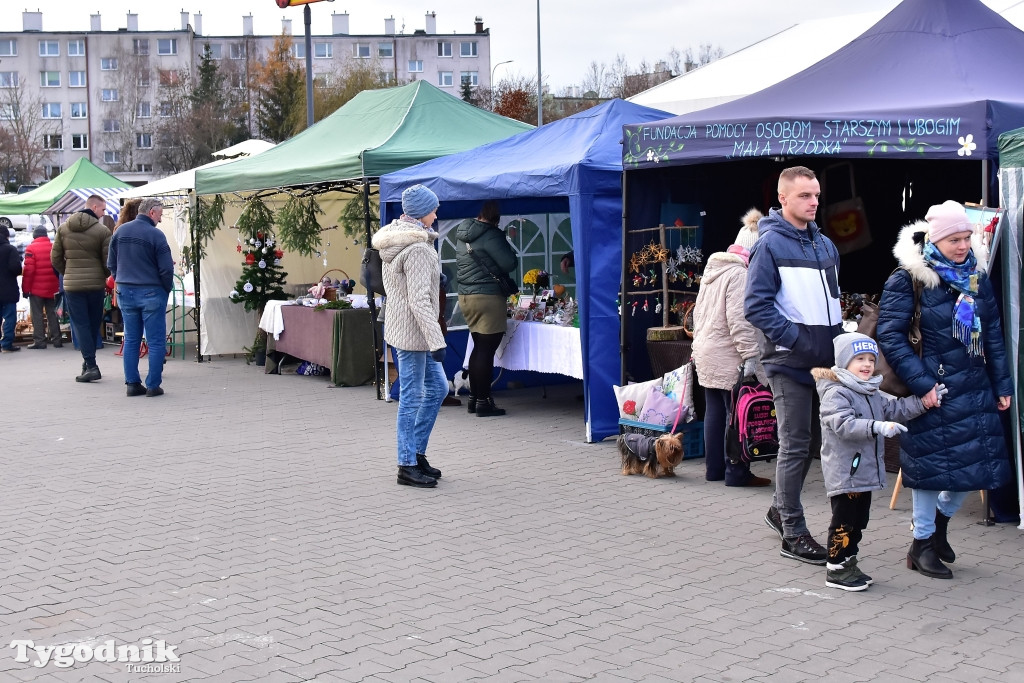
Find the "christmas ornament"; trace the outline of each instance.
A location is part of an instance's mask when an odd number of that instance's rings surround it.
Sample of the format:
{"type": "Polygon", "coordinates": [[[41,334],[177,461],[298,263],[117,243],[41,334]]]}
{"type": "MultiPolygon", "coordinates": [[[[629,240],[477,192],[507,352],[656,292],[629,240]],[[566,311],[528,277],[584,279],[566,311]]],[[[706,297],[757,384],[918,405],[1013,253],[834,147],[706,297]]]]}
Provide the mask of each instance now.
{"type": "Polygon", "coordinates": [[[260,240],[256,240],[254,243],[254,245],[256,248],[260,248],[262,246],[262,242],[260,240]]]}
{"type": "Polygon", "coordinates": [[[252,253],[247,253],[245,257],[245,262],[247,265],[251,265],[255,263],[255,255],[252,253]]]}
{"type": "Polygon", "coordinates": [[[240,253],[242,252],[242,248],[240,244],[238,245],[236,245],[236,250],[239,254],[240,253]]]}
{"type": "Polygon", "coordinates": [[[265,247],[264,246],[261,253],[266,254],[268,253],[268,249],[265,247]]]}
{"type": "Polygon", "coordinates": [[[229,298],[233,300],[238,298],[239,294],[236,290],[232,290],[229,294],[229,298]]]}
{"type": "Polygon", "coordinates": [[[274,264],[276,266],[280,266],[281,264],[281,260],[282,259],[279,258],[275,259],[274,264]]]}
{"type": "Polygon", "coordinates": [[[280,259],[283,258],[284,253],[282,250],[278,249],[279,250],[275,250],[274,255],[276,259],[280,259]]]}
{"type": "Polygon", "coordinates": [[[243,290],[247,293],[251,293],[253,291],[254,287],[251,282],[246,282],[243,286],[243,290]]]}
{"type": "Polygon", "coordinates": [[[261,269],[265,269],[267,265],[266,261],[261,259],[258,263],[258,267],[261,269]]]}

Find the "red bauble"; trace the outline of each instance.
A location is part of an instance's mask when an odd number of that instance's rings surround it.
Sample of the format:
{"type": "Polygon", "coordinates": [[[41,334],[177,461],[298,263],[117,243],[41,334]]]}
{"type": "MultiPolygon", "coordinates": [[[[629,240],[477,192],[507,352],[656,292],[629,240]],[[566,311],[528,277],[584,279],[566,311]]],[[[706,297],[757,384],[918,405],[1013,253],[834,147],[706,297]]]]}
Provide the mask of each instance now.
{"type": "Polygon", "coordinates": [[[247,253],[245,257],[245,262],[247,265],[251,265],[255,263],[255,255],[252,253],[247,253]]]}
{"type": "Polygon", "coordinates": [[[257,232],[256,235],[257,239],[262,240],[263,240],[264,236],[265,235],[261,232],[257,232]]]}
{"type": "Polygon", "coordinates": [[[236,251],[240,253],[241,253],[242,249],[241,245],[236,245],[236,251]]]}
{"type": "Polygon", "coordinates": [[[274,251],[275,258],[279,259],[283,258],[284,252],[279,249],[274,251]]]}

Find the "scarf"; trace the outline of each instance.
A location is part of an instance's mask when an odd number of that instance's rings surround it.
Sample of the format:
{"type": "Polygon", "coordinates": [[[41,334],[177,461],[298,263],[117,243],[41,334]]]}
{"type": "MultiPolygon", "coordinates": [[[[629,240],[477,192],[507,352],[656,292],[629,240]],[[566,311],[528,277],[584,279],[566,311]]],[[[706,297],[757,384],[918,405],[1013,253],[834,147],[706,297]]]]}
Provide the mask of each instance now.
{"type": "Polygon", "coordinates": [[[926,242],[922,252],[925,261],[939,276],[943,282],[959,294],[953,307],[952,328],[954,338],[964,344],[970,356],[981,356],[983,352],[981,332],[981,321],[977,311],[976,297],[978,293],[979,277],[977,270],[977,260],[971,250],[963,263],[957,264],[944,257],[934,244],[926,242]]]}
{"type": "Polygon", "coordinates": [[[833,366],[832,369],[841,384],[852,390],[865,395],[869,395],[877,391],[883,379],[881,375],[875,375],[867,380],[862,380],[846,369],[833,366]]]}

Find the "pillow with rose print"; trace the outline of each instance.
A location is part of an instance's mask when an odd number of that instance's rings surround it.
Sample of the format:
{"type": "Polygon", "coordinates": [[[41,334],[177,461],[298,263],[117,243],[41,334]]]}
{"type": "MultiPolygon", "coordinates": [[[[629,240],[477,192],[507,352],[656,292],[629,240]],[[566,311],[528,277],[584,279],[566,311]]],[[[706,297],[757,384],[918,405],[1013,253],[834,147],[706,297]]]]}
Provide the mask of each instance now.
{"type": "Polygon", "coordinates": [[[613,386],[619,411],[620,418],[632,420],[638,420],[642,410],[651,386],[661,386],[663,378],[659,378],[645,382],[629,384],[625,386],[613,386]]]}
{"type": "Polygon", "coordinates": [[[694,380],[693,363],[689,362],[663,376],[663,386],[665,395],[676,401],[682,400],[683,407],[687,414],[683,418],[687,423],[695,418],[694,410],[693,385],[694,380]]]}

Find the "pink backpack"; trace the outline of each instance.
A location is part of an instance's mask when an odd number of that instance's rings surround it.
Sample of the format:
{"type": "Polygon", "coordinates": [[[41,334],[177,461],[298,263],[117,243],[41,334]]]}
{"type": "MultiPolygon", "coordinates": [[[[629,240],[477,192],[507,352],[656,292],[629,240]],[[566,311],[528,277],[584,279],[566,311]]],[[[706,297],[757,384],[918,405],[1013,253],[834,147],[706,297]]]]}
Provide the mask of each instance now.
{"type": "Polygon", "coordinates": [[[754,378],[744,381],[741,369],[741,377],[732,391],[732,402],[726,430],[726,455],[732,463],[742,462],[769,461],[777,457],[779,452],[778,425],[772,393],[769,388],[762,385],[754,378]]]}

